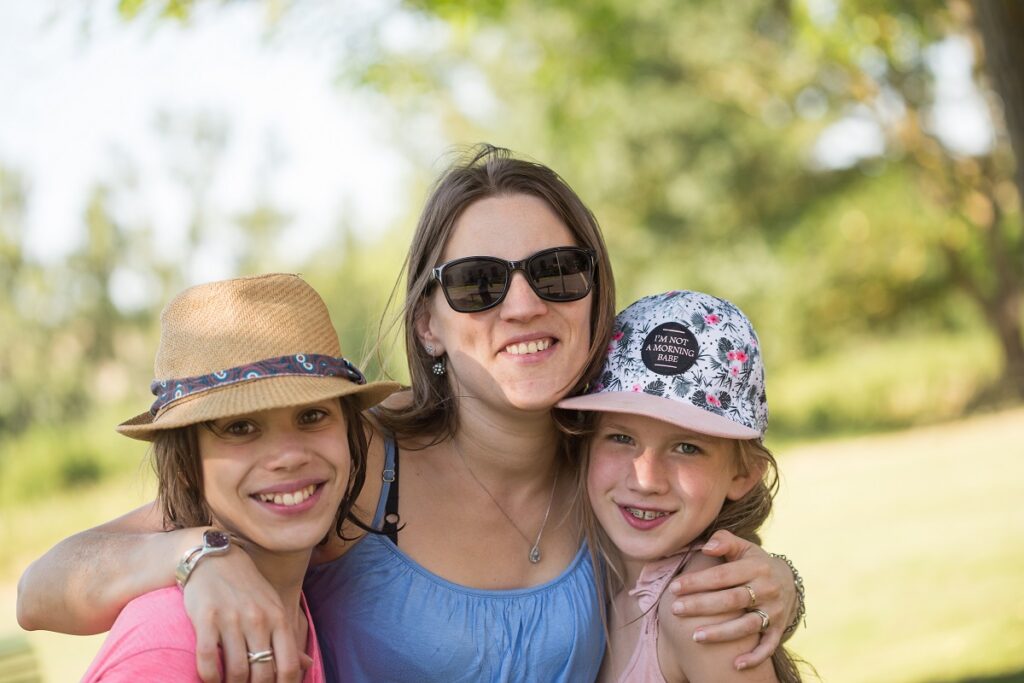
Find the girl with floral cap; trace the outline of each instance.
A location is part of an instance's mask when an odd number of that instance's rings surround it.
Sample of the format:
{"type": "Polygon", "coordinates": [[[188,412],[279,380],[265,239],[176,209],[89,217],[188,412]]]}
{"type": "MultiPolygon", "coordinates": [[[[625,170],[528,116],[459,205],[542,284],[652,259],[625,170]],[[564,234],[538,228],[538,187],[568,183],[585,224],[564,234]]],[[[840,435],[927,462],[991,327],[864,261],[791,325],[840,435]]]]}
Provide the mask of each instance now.
{"type": "Polygon", "coordinates": [[[702,644],[706,627],[728,618],[746,619],[763,631],[770,626],[770,616],[760,607],[755,589],[749,583],[735,588],[747,605],[733,614],[679,617],[672,613],[673,596],[665,589],[674,578],[721,563],[698,551],[720,529],[758,543],[757,531],[770,512],[776,481],[776,461],[761,441],[768,423],[764,372],[758,340],[748,319],[731,303],[698,292],[678,291],[642,298],[618,315],[602,373],[589,394],[561,401],[560,407],[595,412],[579,488],[592,505],[581,513],[596,555],[606,559],[606,592],[613,598],[608,624],[609,644],[599,680],[611,682],[800,681],[799,672],[781,646],[770,660],[738,672],[735,659],[755,645],[757,633],[729,642],[702,644]]]}

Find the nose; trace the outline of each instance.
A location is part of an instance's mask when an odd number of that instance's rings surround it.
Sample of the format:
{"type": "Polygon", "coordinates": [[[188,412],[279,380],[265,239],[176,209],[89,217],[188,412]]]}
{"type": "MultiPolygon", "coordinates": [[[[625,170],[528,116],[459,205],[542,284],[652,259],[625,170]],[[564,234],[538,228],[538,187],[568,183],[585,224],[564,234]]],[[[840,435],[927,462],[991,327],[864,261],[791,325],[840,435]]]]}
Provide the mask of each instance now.
{"type": "Polygon", "coordinates": [[[668,489],[668,481],[662,460],[653,449],[646,449],[634,459],[629,484],[630,488],[639,493],[652,494],[666,493],[668,489]]]}
{"type": "Polygon", "coordinates": [[[507,293],[500,306],[500,315],[503,320],[528,320],[544,314],[547,310],[546,304],[534,291],[527,280],[525,274],[517,270],[512,273],[507,293]]]}
{"type": "Polygon", "coordinates": [[[310,461],[312,456],[301,431],[293,429],[279,431],[271,438],[266,440],[264,456],[262,462],[265,468],[272,471],[282,470],[286,471],[299,469],[310,461]]]}

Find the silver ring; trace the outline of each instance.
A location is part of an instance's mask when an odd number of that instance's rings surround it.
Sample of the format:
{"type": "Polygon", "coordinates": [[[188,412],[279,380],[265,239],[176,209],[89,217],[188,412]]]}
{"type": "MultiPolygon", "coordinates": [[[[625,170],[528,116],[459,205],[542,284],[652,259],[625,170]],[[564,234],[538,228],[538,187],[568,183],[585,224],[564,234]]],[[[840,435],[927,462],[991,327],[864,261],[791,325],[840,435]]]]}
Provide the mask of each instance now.
{"type": "Polygon", "coordinates": [[[744,584],[742,587],[746,589],[749,595],[750,599],[750,604],[748,609],[752,609],[756,607],[757,603],[757,599],[756,594],[752,588],[749,584],[744,584]]]}
{"type": "Polygon", "coordinates": [[[253,652],[251,651],[247,652],[248,660],[249,664],[271,662],[273,661],[273,649],[268,649],[263,651],[253,652]]]}
{"type": "Polygon", "coordinates": [[[761,619],[761,626],[758,633],[763,633],[769,628],[770,624],[770,619],[767,613],[760,609],[753,609],[748,612],[757,614],[761,619]]]}

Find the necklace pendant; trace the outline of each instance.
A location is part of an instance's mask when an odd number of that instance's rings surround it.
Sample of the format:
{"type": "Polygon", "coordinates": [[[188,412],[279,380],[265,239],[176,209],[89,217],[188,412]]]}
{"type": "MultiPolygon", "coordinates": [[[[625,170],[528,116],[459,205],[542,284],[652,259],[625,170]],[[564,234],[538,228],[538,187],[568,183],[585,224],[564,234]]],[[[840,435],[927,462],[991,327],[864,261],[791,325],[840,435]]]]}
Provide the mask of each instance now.
{"type": "Polygon", "coordinates": [[[531,549],[529,555],[529,561],[533,564],[538,564],[541,559],[541,555],[539,547],[535,544],[531,549]]]}

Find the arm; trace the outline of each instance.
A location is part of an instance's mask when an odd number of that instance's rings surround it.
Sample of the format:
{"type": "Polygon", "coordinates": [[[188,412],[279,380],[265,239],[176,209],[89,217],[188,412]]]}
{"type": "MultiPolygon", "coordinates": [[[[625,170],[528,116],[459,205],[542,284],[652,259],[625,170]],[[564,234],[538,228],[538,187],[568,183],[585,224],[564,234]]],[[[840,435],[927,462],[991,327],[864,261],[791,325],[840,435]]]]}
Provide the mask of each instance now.
{"type": "MultiPolygon", "coordinates": [[[[755,647],[758,640],[756,633],[731,640],[711,643],[698,643],[693,638],[694,633],[701,629],[713,626],[724,621],[743,617],[743,612],[739,610],[712,616],[698,616],[676,617],[671,610],[674,597],[669,593],[665,593],[659,603],[659,629],[658,648],[659,664],[667,681],[685,680],[694,683],[777,683],[772,663],[768,661],[740,670],[735,663],[737,658],[755,647]]],[[[682,577],[722,564],[720,559],[704,556],[699,556],[692,559],[682,577]]]]}
{"type": "MultiPolygon", "coordinates": [[[[44,629],[76,634],[91,634],[108,630],[128,601],[151,591],[174,584],[174,568],[187,549],[200,545],[204,527],[162,532],[160,511],[152,503],[108,523],[65,539],[28,567],[19,582],[17,612],[20,625],[27,630],[44,629]]],[[[203,681],[220,681],[221,648],[227,681],[247,681],[250,673],[246,650],[274,648],[277,681],[298,681],[301,677],[299,648],[277,592],[269,585],[243,550],[234,547],[225,555],[205,559],[194,571],[185,589],[185,604],[196,631],[196,669],[203,681]]],[[[252,671],[253,682],[274,680],[274,667],[263,666],[252,671]]]]}
{"type": "Polygon", "coordinates": [[[190,529],[167,533],[162,532],[160,511],[151,503],[103,525],[77,534],[59,543],[26,569],[18,584],[17,617],[20,625],[27,630],[44,629],[79,635],[98,633],[109,629],[124,606],[132,599],[150,591],[173,584],[175,563],[187,548],[198,544],[202,530],[190,529]]]}
{"type": "Polygon", "coordinates": [[[745,611],[750,606],[750,595],[744,585],[749,585],[757,597],[757,607],[768,614],[771,623],[756,646],[735,660],[736,667],[751,668],[767,660],[781,643],[784,632],[796,615],[798,607],[794,576],[785,561],[770,556],[757,545],[743,540],[726,531],[717,531],[702,552],[726,560],[724,564],[691,573],[687,572],[671,582],[669,591],[677,596],[672,605],[672,613],[686,617],[720,615],[733,612],[735,618],[699,628],[694,635],[705,643],[720,643],[759,633],[761,622],[759,615],[745,611]]]}

